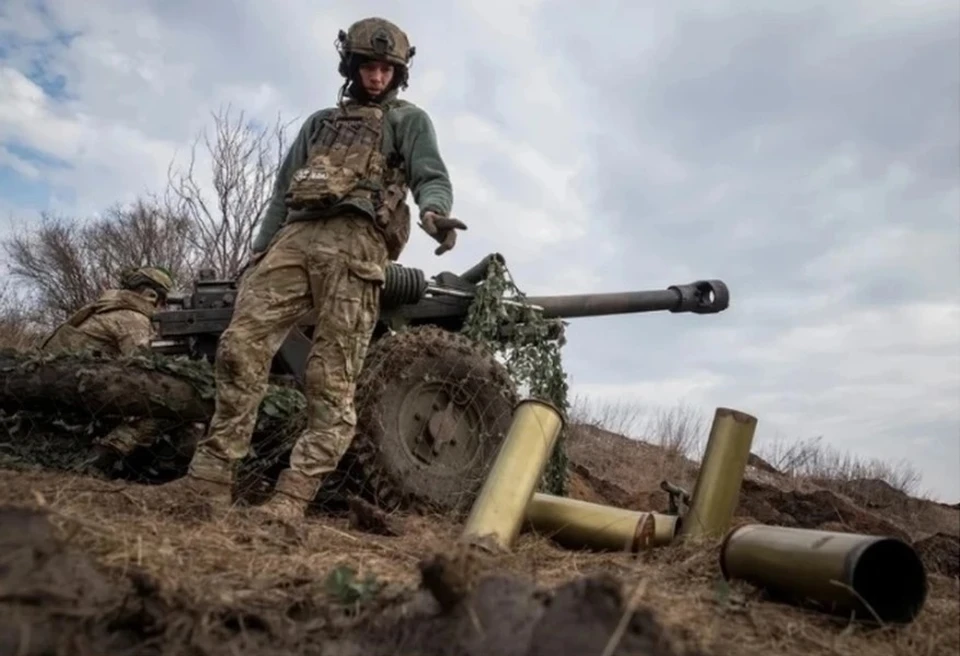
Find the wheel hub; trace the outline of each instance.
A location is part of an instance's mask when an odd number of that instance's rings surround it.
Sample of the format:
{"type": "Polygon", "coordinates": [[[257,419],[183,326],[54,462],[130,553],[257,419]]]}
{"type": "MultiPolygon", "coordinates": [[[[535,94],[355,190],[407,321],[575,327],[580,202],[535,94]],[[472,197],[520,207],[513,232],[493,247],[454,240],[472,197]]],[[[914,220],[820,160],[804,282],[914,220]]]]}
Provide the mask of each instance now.
{"type": "Polygon", "coordinates": [[[400,419],[400,432],[409,457],[422,465],[433,466],[440,465],[456,469],[466,466],[475,457],[480,444],[478,432],[481,428],[478,414],[467,399],[457,398],[457,389],[437,382],[424,382],[413,387],[404,398],[400,419]]]}

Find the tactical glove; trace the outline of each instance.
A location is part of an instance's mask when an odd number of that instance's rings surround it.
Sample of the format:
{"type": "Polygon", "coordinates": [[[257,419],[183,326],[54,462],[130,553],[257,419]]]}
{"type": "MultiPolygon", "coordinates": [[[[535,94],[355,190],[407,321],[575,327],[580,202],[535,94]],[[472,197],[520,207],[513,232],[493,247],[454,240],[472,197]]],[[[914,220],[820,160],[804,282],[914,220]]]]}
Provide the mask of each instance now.
{"type": "Polygon", "coordinates": [[[457,236],[456,229],[466,230],[467,226],[460,220],[453,218],[442,217],[436,213],[431,211],[427,211],[423,215],[419,224],[422,229],[441,245],[434,252],[438,256],[454,248],[457,236]]]}

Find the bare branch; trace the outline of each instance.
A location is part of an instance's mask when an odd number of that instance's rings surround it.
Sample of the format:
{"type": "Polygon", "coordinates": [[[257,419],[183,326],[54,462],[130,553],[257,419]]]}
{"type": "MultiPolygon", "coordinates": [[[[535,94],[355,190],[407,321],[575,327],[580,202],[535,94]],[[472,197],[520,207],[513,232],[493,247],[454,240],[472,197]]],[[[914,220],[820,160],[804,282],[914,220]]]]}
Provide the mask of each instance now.
{"type": "Polygon", "coordinates": [[[168,192],[178,207],[194,222],[193,247],[203,255],[198,265],[215,269],[220,276],[228,276],[236,272],[245,260],[261,216],[269,203],[273,189],[273,182],[286,150],[286,132],[290,123],[283,123],[279,116],[274,126],[262,126],[246,117],[242,110],[235,119],[228,105],[213,114],[213,138],[205,131],[195,140],[186,170],[175,171],[172,164],[168,171],[169,184],[168,192]],[[197,148],[202,143],[209,162],[210,183],[205,186],[197,169],[197,148]]]}

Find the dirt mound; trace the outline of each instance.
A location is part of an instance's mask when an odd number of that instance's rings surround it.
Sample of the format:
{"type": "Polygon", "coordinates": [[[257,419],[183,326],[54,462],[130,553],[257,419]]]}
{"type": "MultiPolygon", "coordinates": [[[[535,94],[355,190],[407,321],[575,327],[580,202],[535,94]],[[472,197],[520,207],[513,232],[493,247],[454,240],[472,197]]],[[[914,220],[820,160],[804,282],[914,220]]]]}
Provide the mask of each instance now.
{"type": "Polygon", "coordinates": [[[576,424],[571,426],[566,445],[568,458],[598,474],[602,473],[604,478],[621,486],[630,493],[640,490],[657,489],[665,471],[683,479],[696,476],[697,464],[682,456],[669,453],[657,446],[640,440],[630,438],[587,424],[576,424]]]}
{"type": "MultiPolygon", "coordinates": [[[[0,616],[0,653],[29,656],[68,653],[89,653],[89,646],[95,644],[106,654],[132,645],[128,629],[139,621],[137,603],[126,604],[128,597],[136,596],[133,577],[117,582],[109,579],[84,555],[66,547],[54,537],[52,528],[43,514],[25,508],[3,507],[0,512],[0,587],[3,591],[0,616]]],[[[142,622],[143,633],[150,633],[150,624],[142,622]]]]}
{"type": "MultiPolygon", "coordinates": [[[[0,612],[15,646],[42,630],[62,642],[59,654],[175,654],[238,654],[348,656],[388,654],[481,654],[477,626],[489,642],[506,637],[515,653],[602,654],[603,644],[575,644],[581,634],[612,636],[628,608],[637,608],[635,625],[620,638],[621,653],[652,654],[691,653],[802,656],[892,656],[957,653],[960,643],[957,582],[932,573],[927,604],[912,625],[876,630],[769,601],[754,587],[720,580],[717,544],[682,544],[634,556],[562,549],[532,532],[523,532],[511,554],[483,559],[477,573],[463,578],[474,583],[458,586],[455,568],[442,568],[446,575],[429,574],[438,553],[453,556],[461,525],[446,518],[403,513],[390,515],[397,535],[370,535],[353,526],[348,518],[317,516],[295,526],[276,526],[239,507],[226,518],[203,521],[189,513],[152,512],[153,487],[104,482],[78,476],[0,471],[0,498],[17,505],[43,508],[77,571],[92,571],[107,593],[66,600],[61,606],[10,598],[0,601],[0,612]],[[660,641],[662,635],[677,648],[644,649],[643,640],[660,641]],[[444,594],[433,580],[451,581],[455,594],[444,594]],[[509,626],[493,617],[511,608],[509,626]],[[553,614],[570,607],[579,619],[553,614]],[[565,652],[551,638],[571,646],[565,652]],[[90,567],[76,565],[82,557],[90,567]]],[[[0,563],[6,563],[24,531],[11,529],[0,516],[0,532],[8,544],[0,550],[0,563]]],[[[17,565],[18,580],[31,585],[33,568],[17,565]]],[[[12,570],[0,571],[0,590],[9,590],[12,570]]],[[[51,560],[31,557],[34,570],[51,560]]],[[[56,582],[54,590],[71,590],[70,585],[56,582]]]]}
{"type": "Polygon", "coordinates": [[[914,546],[921,557],[928,571],[938,573],[950,577],[960,577],[960,540],[957,536],[941,533],[937,533],[915,542],[914,546]]]}
{"type": "Polygon", "coordinates": [[[697,465],[685,457],[668,453],[654,445],[613,433],[591,425],[578,424],[571,426],[566,445],[569,464],[569,496],[587,501],[609,504],[628,509],[664,511],[668,504],[668,496],[660,488],[661,480],[668,479],[673,483],[691,488],[696,477],[697,465]]]}
{"type": "Polygon", "coordinates": [[[866,508],[872,508],[881,509],[904,504],[909,499],[908,495],[894,487],[885,481],[877,479],[855,479],[837,484],[837,490],[866,508]]]}
{"type": "MultiPolygon", "coordinates": [[[[820,488],[815,481],[795,480],[769,471],[755,460],[746,473],[735,515],[735,523],[757,522],[791,527],[898,537],[914,545],[929,572],[956,577],[960,561],[960,514],[946,505],[910,497],[881,480],[863,479],[834,485],[835,489],[820,488]],[[932,530],[937,534],[915,541],[916,537],[929,535],[932,530]]],[[[666,512],[669,498],[659,487],[659,476],[680,481],[692,492],[696,477],[696,465],[685,459],[668,459],[654,446],[589,427],[578,427],[570,452],[570,497],[625,508],[666,512]]]]}
{"type": "MultiPolygon", "coordinates": [[[[438,602],[444,595],[420,590],[397,595],[370,606],[354,616],[330,602],[325,606],[307,598],[269,608],[252,600],[242,604],[202,607],[191,605],[180,594],[166,594],[155,580],[142,572],[117,572],[97,566],[89,557],[58,540],[44,514],[27,508],[0,507],[0,587],[3,591],[0,618],[0,653],[28,656],[75,653],[120,654],[174,654],[197,648],[206,654],[321,654],[331,656],[372,656],[411,653],[463,656],[496,653],[505,656],[570,656],[601,652],[609,643],[617,647],[608,654],[646,654],[650,656],[696,656],[702,652],[678,650],[647,608],[627,613],[619,582],[610,576],[582,577],[549,591],[513,576],[485,576],[448,608],[438,602]]],[[[428,563],[423,572],[436,571],[437,566],[428,563]]]]}
{"type": "Polygon", "coordinates": [[[910,536],[901,527],[881,517],[856,506],[836,493],[823,489],[806,492],[796,490],[786,491],[747,479],[743,482],[737,515],[764,523],[793,527],[814,529],[837,530],[870,534],[895,536],[910,541],[910,536]]]}
{"type": "MultiPolygon", "coordinates": [[[[960,537],[960,514],[956,507],[908,496],[880,479],[862,479],[843,482],[800,479],[781,474],[758,457],[751,454],[736,514],[739,519],[797,527],[891,535],[910,540],[937,532],[960,537]]],[[[590,425],[574,425],[567,447],[570,466],[569,495],[574,498],[636,510],[667,511],[669,498],[660,488],[660,482],[665,479],[693,493],[699,465],[687,458],[666,452],[655,445],[618,435],[590,425]]]]}

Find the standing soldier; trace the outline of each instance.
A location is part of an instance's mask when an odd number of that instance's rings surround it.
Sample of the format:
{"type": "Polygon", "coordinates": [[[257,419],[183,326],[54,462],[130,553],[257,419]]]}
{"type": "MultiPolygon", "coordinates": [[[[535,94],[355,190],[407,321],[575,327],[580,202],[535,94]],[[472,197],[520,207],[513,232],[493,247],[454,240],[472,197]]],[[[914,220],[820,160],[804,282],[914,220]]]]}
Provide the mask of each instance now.
{"type": "MultiPolygon", "coordinates": [[[[152,318],[156,310],[163,305],[174,284],[168,271],[155,267],[142,267],[124,271],[120,276],[120,288],[106,290],[99,299],[82,307],[53,331],[40,347],[43,353],[80,352],[97,352],[107,357],[119,357],[132,355],[139,351],[148,349],[153,335],[152,318]]],[[[108,471],[123,457],[129,455],[138,446],[149,446],[162,430],[162,425],[155,420],[146,418],[130,423],[122,423],[97,441],[95,448],[95,466],[108,471]]]]}
{"type": "Polygon", "coordinates": [[[273,194],[252,249],[255,265],[242,277],[230,325],[220,338],[216,358],[217,406],[206,436],[192,460],[187,477],[169,484],[205,495],[215,504],[229,506],[236,465],[248,452],[259,404],[266,390],[270,363],[294,323],[316,308],[317,319],[306,374],[308,425],[293,447],[289,468],[280,473],[275,495],[263,508],[278,517],[301,518],[326,474],[334,470],[353,438],[356,422],[353,393],[379,311],[379,298],[388,261],[397,259],[408,241],[411,221],[406,199],[409,187],[420,210],[420,227],[438,242],[437,256],[455,247],[456,229],[467,229],[463,223],[448,216],[452,206],[452,188],[429,114],[411,103],[397,98],[398,91],[407,87],[410,60],[415,52],[403,30],[382,18],[368,18],[355,23],[338,37],[339,72],[345,79],[336,106],[316,112],[306,120],[279,169],[273,194]]]}

